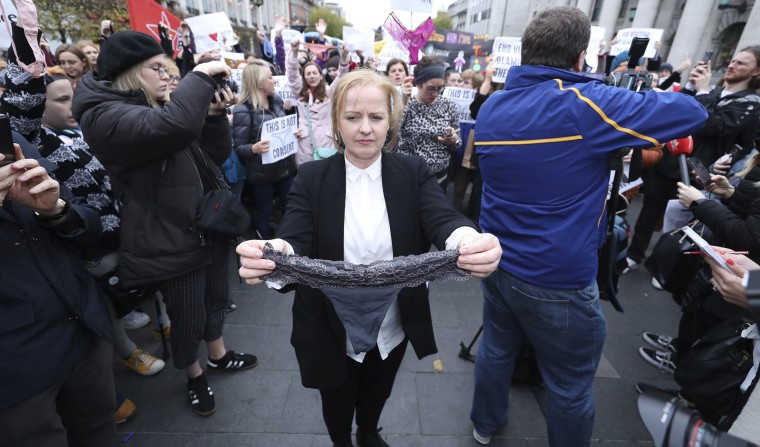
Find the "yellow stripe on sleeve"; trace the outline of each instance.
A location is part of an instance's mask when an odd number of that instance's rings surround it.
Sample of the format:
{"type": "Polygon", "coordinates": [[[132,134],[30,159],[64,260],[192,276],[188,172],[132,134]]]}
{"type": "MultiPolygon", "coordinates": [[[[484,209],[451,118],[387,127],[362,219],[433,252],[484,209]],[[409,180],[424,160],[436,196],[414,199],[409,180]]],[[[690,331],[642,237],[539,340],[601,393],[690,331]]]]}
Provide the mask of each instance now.
{"type": "Polygon", "coordinates": [[[492,145],[523,145],[538,144],[553,143],[570,141],[581,140],[584,138],[580,135],[552,138],[541,139],[525,140],[499,141],[483,141],[473,143],[477,146],[492,145]]]}
{"type": "Polygon", "coordinates": [[[653,145],[658,146],[662,144],[655,139],[632,130],[621,126],[609,117],[590,99],[582,95],[579,90],[573,87],[568,88],[564,88],[561,79],[554,79],[558,83],[561,91],[571,90],[577,95],[579,99],[585,102],[600,115],[601,118],[617,130],[631,135],[649,142],[653,145]]]}

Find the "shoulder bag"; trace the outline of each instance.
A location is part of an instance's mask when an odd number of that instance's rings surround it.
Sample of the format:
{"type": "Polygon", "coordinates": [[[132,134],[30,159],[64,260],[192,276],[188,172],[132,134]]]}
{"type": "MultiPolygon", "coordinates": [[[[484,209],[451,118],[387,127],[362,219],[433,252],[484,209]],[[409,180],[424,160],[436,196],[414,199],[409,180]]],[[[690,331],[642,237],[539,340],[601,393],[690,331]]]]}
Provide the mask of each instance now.
{"type": "Polygon", "coordinates": [[[337,151],[335,148],[325,147],[315,147],[313,136],[313,132],[310,117],[310,107],[307,102],[305,106],[309,133],[310,143],[313,152],[313,156],[314,160],[318,160],[331,157],[337,153],[337,151]]]}

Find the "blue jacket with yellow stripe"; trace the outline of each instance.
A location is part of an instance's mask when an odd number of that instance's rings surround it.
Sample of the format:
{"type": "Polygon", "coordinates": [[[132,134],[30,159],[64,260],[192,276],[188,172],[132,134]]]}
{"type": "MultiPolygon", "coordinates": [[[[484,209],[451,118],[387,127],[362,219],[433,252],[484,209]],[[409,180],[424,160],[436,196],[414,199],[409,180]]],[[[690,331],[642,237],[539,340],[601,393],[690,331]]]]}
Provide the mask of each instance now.
{"type": "Polygon", "coordinates": [[[576,289],[588,286],[596,278],[599,249],[604,242],[606,193],[609,180],[607,159],[611,152],[624,147],[649,147],[691,134],[702,126],[707,116],[704,107],[691,97],[680,93],[636,92],[609,86],[565,69],[528,65],[511,67],[503,90],[493,94],[483,105],[476,123],[475,139],[483,180],[483,195],[480,222],[483,230],[499,237],[503,251],[500,268],[526,282],[550,288],[576,289]]]}

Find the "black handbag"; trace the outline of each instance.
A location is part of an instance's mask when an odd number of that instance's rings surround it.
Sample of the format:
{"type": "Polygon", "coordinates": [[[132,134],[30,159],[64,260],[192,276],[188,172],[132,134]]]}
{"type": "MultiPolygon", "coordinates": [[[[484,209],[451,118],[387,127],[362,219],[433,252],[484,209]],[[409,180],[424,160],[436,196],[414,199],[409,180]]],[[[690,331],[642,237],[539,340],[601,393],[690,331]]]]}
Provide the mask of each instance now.
{"type": "Polygon", "coordinates": [[[674,378],[681,387],[681,392],[684,397],[702,408],[723,415],[728,414],[740,399],[742,394],[740,387],[753,365],[753,340],[741,338],[741,333],[754,322],[749,314],[740,314],[724,321],[706,332],[703,336],[696,340],[688,350],[680,356],[674,378]]]}
{"type": "MultiPolygon", "coordinates": [[[[701,256],[691,256],[682,254],[689,251],[699,251],[699,247],[679,230],[662,234],[662,235],[654,247],[651,254],[646,260],[644,264],[647,269],[666,291],[676,294],[684,293],[688,287],[695,273],[704,262],[701,256]]],[[[708,238],[706,227],[702,224],[697,222],[692,228],[704,238],[708,238]]]]}
{"type": "Polygon", "coordinates": [[[237,198],[228,187],[227,189],[222,189],[212,190],[205,194],[198,206],[198,211],[196,217],[196,227],[199,231],[231,237],[235,237],[242,236],[248,228],[250,223],[250,215],[237,198]]]}

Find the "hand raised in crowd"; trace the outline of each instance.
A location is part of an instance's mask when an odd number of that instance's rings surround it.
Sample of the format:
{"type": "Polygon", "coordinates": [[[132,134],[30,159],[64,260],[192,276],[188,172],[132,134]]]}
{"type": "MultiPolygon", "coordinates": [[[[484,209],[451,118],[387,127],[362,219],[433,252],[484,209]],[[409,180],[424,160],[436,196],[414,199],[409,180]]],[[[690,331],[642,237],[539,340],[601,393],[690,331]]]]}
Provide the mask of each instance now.
{"type": "Polygon", "coordinates": [[[750,307],[749,306],[743,282],[743,277],[747,271],[760,269],[760,266],[746,256],[737,254],[731,254],[729,249],[721,247],[712,247],[718,254],[725,259],[732,272],[727,271],[717,263],[707,256],[704,257],[712,271],[712,277],[711,281],[714,289],[720,293],[727,302],[746,308],[750,307]]]}
{"type": "Polygon", "coordinates": [[[269,151],[270,147],[270,143],[269,140],[260,140],[252,145],[251,149],[252,153],[257,154],[258,154],[269,151]]]}
{"type": "Polygon", "coordinates": [[[284,18],[280,17],[281,18],[277,18],[275,24],[274,29],[276,37],[281,37],[282,33],[286,26],[284,18]]]}
{"type": "Polygon", "coordinates": [[[444,129],[445,133],[444,136],[437,136],[438,141],[442,142],[442,143],[451,145],[458,144],[459,140],[459,134],[458,136],[459,129],[455,129],[451,127],[447,127],[444,129]]]}
{"type": "Polygon", "coordinates": [[[179,27],[179,32],[181,36],[182,44],[185,48],[190,45],[190,35],[189,26],[184,22],[182,22],[179,27]]]}
{"type": "Polygon", "coordinates": [[[495,73],[495,68],[496,62],[495,60],[491,60],[488,64],[485,70],[485,78],[492,82],[493,78],[493,77],[495,73]]]}
{"type": "Polygon", "coordinates": [[[692,61],[691,59],[687,57],[676,67],[675,72],[680,73],[682,73],[689,69],[692,65],[692,61]]]}
{"type": "Polygon", "coordinates": [[[715,162],[713,166],[712,171],[720,175],[726,175],[731,168],[732,157],[731,154],[727,154],[720,158],[715,162]]]}
{"type": "Polygon", "coordinates": [[[677,182],[678,189],[677,198],[680,204],[685,208],[689,208],[693,202],[697,200],[706,199],[703,193],[694,187],[692,186],[687,186],[681,182],[677,182]]]}
{"type": "Polygon", "coordinates": [[[58,182],[50,177],[45,169],[39,165],[38,161],[34,159],[25,159],[18,144],[13,144],[17,161],[0,168],[0,203],[7,198],[13,203],[30,208],[44,216],[50,216],[58,214],[62,209],[59,199],[60,186],[58,182]]]}
{"type": "Polygon", "coordinates": [[[607,43],[604,39],[601,39],[599,45],[598,56],[602,56],[606,55],[606,51],[607,43]]]}
{"type": "Polygon", "coordinates": [[[320,18],[317,23],[316,25],[316,29],[321,37],[322,36],[323,36],[326,31],[327,27],[327,24],[325,20],[320,18]]]}
{"type": "Polygon", "coordinates": [[[350,50],[348,46],[344,43],[343,42],[340,46],[340,59],[342,63],[348,63],[350,54],[350,50]]]}
{"type": "Polygon", "coordinates": [[[301,42],[297,37],[290,42],[291,48],[291,56],[295,58],[299,57],[298,56],[298,50],[300,46],[301,42]]]}
{"type": "Polygon", "coordinates": [[[106,36],[107,37],[111,35],[112,33],[112,22],[109,20],[103,20],[102,22],[101,20],[100,32],[102,36],[106,36]]]}
{"type": "Polygon", "coordinates": [[[414,81],[414,77],[412,76],[407,76],[404,80],[401,86],[401,92],[402,94],[405,98],[411,96],[412,92],[412,89],[414,81]]]}
{"type": "Polygon", "coordinates": [[[239,276],[249,284],[253,285],[263,282],[260,278],[272,272],[276,266],[275,262],[270,260],[262,259],[264,246],[267,242],[271,244],[275,250],[285,251],[287,246],[286,242],[281,239],[274,239],[272,240],[250,240],[242,243],[237,246],[236,251],[240,256],[240,263],[239,276]]]}
{"type": "Polygon", "coordinates": [[[457,266],[468,271],[475,277],[483,278],[488,276],[497,269],[502,253],[500,242],[495,236],[489,233],[473,233],[465,236],[461,239],[458,248],[460,253],[457,262],[457,266]]]}
{"type": "Polygon", "coordinates": [[[708,91],[711,78],[711,61],[704,62],[700,61],[696,67],[690,72],[689,81],[695,86],[695,90],[698,92],[708,91]]]}
{"type": "Polygon", "coordinates": [[[735,189],[724,175],[719,175],[711,174],[711,178],[712,182],[708,185],[706,185],[706,189],[713,194],[717,195],[723,199],[727,199],[731,197],[734,193],[735,189]]]}

